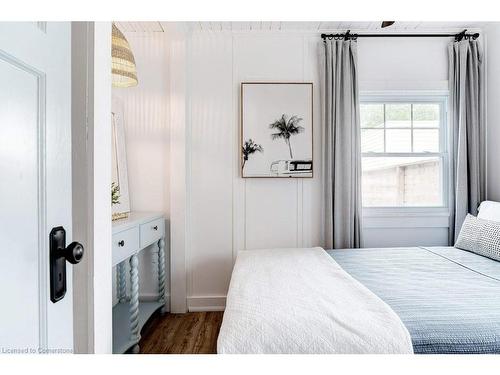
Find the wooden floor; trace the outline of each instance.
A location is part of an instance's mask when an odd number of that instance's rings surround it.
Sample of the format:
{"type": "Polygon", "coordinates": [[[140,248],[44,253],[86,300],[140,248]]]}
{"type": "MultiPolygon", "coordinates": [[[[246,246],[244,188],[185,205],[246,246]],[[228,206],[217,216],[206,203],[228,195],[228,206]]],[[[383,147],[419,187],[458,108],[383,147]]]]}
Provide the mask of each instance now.
{"type": "Polygon", "coordinates": [[[218,335],[222,321],[223,312],[193,312],[184,314],[174,314],[156,315],[143,329],[140,344],[140,353],[149,354],[207,354],[216,353],[216,344],[218,335]]]}

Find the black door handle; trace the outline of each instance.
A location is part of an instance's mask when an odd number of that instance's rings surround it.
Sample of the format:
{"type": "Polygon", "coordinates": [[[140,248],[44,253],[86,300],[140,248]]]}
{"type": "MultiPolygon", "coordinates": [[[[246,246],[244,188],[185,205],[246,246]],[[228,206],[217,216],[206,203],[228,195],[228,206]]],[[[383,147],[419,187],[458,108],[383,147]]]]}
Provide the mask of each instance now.
{"type": "Polygon", "coordinates": [[[76,242],[72,242],[67,248],[62,250],[62,252],[61,256],[65,258],[68,262],[72,264],[76,264],[80,262],[82,258],[84,253],[84,249],[82,245],[80,243],[76,242]]]}
{"type": "Polygon", "coordinates": [[[55,303],[64,298],[66,291],[66,261],[72,264],[76,264],[80,262],[84,254],[84,248],[79,242],[73,242],[66,248],[66,233],[63,227],[59,226],[52,229],[49,236],[50,250],[50,298],[53,303],[55,303]]]}

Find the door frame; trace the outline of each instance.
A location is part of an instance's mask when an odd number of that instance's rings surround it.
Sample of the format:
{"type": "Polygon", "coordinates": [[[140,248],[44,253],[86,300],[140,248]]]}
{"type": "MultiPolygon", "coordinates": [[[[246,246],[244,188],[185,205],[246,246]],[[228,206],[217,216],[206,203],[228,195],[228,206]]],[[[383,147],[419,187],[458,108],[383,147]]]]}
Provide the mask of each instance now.
{"type": "Polygon", "coordinates": [[[111,22],[72,22],[72,130],[73,238],[79,239],[85,247],[85,256],[80,266],[75,268],[73,274],[73,313],[74,347],[75,353],[112,353],[112,266],[111,241],[112,233],[110,191],[111,181],[111,130],[110,126],[111,106],[111,22]]]}

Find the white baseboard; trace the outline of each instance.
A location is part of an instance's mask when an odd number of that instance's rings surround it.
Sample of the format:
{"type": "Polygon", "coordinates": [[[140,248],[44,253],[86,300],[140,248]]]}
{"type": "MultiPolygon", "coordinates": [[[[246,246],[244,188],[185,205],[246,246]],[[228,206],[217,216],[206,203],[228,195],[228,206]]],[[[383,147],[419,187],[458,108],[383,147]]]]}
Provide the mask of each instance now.
{"type": "Polygon", "coordinates": [[[226,302],[226,296],[192,296],[187,298],[188,311],[191,312],[217,311],[224,311],[226,302]]]}

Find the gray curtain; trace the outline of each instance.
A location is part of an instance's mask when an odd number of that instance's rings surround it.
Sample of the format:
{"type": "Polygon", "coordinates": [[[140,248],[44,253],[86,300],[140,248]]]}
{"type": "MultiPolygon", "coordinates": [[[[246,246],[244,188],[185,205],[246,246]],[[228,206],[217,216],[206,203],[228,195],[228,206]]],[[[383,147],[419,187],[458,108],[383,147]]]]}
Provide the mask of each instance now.
{"type": "Polygon", "coordinates": [[[361,165],[360,142],[359,113],[359,99],[357,61],[357,42],[350,40],[325,40],[324,45],[324,53],[320,60],[324,63],[321,69],[323,75],[322,80],[323,126],[324,198],[325,247],[330,248],[354,248],[361,247],[362,240],[361,235],[361,165]]]}
{"type": "Polygon", "coordinates": [[[449,64],[450,112],[451,139],[453,158],[451,193],[451,203],[450,245],[454,244],[467,213],[477,215],[478,206],[485,196],[485,98],[483,53],[478,40],[464,40],[459,42],[454,42],[449,45],[449,64]]]}

